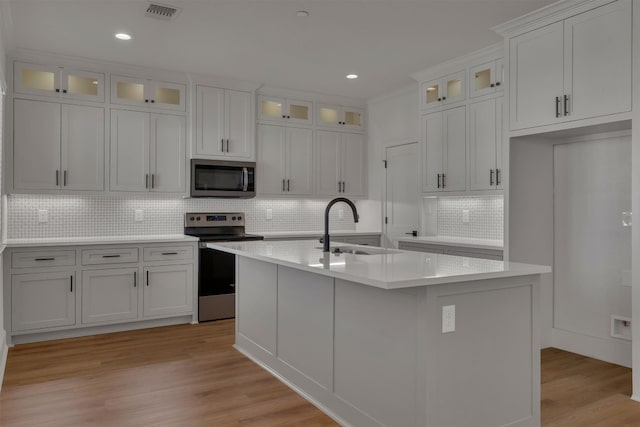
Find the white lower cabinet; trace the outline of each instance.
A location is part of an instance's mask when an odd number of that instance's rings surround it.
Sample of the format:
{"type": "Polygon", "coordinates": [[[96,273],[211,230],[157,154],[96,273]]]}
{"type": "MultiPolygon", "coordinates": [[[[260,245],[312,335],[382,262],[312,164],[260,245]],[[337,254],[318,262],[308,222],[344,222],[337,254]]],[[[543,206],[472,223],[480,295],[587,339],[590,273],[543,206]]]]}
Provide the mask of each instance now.
{"type": "Polygon", "coordinates": [[[82,272],[82,323],[92,323],[136,319],[138,315],[138,267],[132,268],[123,268],[100,270],[90,270],[82,272]]]}
{"type": "Polygon", "coordinates": [[[11,285],[12,325],[12,331],[21,331],[74,325],[76,321],[76,295],[77,287],[75,283],[75,270],[68,271],[26,274],[16,274],[11,276],[11,285]]]}
{"type": "Polygon", "coordinates": [[[157,266],[145,268],[144,301],[144,308],[143,313],[145,317],[188,313],[192,311],[193,301],[193,265],[171,265],[169,266],[157,266]]]}

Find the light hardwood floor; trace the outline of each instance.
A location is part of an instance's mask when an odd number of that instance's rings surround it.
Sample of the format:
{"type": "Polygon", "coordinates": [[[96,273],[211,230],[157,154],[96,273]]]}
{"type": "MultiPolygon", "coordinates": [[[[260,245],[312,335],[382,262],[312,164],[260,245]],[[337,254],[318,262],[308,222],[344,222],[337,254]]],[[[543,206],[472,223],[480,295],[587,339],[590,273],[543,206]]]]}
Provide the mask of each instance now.
{"type": "MultiPolygon", "coordinates": [[[[331,419],[232,348],[234,328],[233,319],[197,325],[185,325],[17,346],[10,350],[3,388],[0,394],[0,427],[22,426],[259,426],[337,426],[331,419]]],[[[628,369],[554,349],[547,349],[542,352],[542,425],[546,427],[590,426],[607,427],[640,426],[640,403],[628,400],[631,389],[631,373],[628,369]]]]}

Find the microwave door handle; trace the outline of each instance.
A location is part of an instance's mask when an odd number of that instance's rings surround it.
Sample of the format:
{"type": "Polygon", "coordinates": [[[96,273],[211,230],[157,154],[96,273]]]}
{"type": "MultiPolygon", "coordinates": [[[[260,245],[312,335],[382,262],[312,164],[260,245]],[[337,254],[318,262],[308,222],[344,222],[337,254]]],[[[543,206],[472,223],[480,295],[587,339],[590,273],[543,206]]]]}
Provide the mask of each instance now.
{"type": "Polygon", "coordinates": [[[245,167],[243,167],[243,190],[244,192],[248,191],[248,169],[245,167]]]}

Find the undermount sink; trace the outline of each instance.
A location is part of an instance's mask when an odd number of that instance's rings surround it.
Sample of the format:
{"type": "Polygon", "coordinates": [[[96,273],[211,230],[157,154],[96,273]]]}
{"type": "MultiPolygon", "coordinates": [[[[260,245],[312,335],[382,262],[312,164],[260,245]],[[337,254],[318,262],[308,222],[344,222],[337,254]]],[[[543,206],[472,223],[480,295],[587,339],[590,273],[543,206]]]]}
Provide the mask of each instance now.
{"type": "MultiPolygon", "coordinates": [[[[365,248],[353,246],[332,246],[329,251],[333,254],[343,254],[366,255],[371,255],[390,254],[399,253],[398,251],[372,247],[370,248],[365,248]]],[[[324,249],[321,247],[316,247],[316,249],[324,249]]]]}

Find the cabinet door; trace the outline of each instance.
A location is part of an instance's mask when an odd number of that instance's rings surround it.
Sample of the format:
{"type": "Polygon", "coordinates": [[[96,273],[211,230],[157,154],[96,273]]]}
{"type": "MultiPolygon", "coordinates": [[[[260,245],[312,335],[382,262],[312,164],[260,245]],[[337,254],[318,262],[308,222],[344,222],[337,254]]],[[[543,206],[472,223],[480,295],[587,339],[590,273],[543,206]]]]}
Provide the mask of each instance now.
{"type": "Polygon", "coordinates": [[[631,110],[631,32],[632,24],[631,1],[620,0],[567,19],[564,26],[565,42],[565,94],[571,97],[567,103],[567,110],[564,114],[569,121],[629,111],[631,110]]]}
{"type": "Polygon", "coordinates": [[[198,86],[196,97],[196,154],[203,155],[221,156],[223,152],[224,134],[224,118],[225,98],[223,89],[203,86],[198,86]]]}
{"type": "Polygon", "coordinates": [[[141,106],[149,105],[149,100],[146,87],[147,83],[144,79],[115,75],[111,74],[111,94],[110,101],[114,104],[141,106]]]}
{"type": "Polygon", "coordinates": [[[144,312],[144,317],[163,316],[175,314],[187,314],[193,312],[193,265],[176,265],[148,267],[144,269],[145,277],[143,302],[144,312]]]}
{"type": "Polygon", "coordinates": [[[254,153],[254,142],[251,136],[251,131],[253,124],[251,120],[251,94],[247,92],[230,90],[225,90],[225,132],[228,143],[226,147],[227,151],[224,156],[247,159],[253,157],[254,153]]]}
{"type": "Polygon", "coordinates": [[[285,150],[286,145],[285,138],[286,128],[281,126],[265,125],[261,124],[257,126],[258,146],[257,173],[258,178],[257,182],[259,194],[282,194],[286,192],[286,174],[285,167],[286,157],[285,150]]]}
{"type": "Polygon", "coordinates": [[[185,103],[186,85],[178,83],[163,82],[157,81],[147,81],[148,90],[148,99],[151,106],[158,108],[168,109],[181,111],[185,111],[186,101],[185,103]]]}
{"type": "Polygon", "coordinates": [[[364,110],[350,107],[343,107],[342,112],[342,126],[346,129],[356,130],[360,130],[364,129],[364,110]]]}
{"type": "Polygon", "coordinates": [[[443,96],[443,103],[448,104],[461,101],[466,99],[466,71],[462,70],[462,71],[449,75],[443,79],[442,83],[444,91],[443,96]]]}
{"type": "Polygon", "coordinates": [[[312,193],[313,189],[313,184],[312,180],[313,174],[313,143],[312,130],[304,128],[287,128],[286,137],[286,154],[288,157],[286,162],[287,190],[287,194],[298,195],[308,195],[312,193]]]}
{"type": "Polygon", "coordinates": [[[492,61],[470,68],[470,97],[476,97],[496,92],[496,84],[497,80],[496,73],[496,61],[492,61]]]}
{"type": "Polygon", "coordinates": [[[352,134],[346,133],[342,135],[342,156],[341,175],[343,183],[342,186],[342,192],[346,195],[361,195],[365,194],[365,144],[364,135],[358,134],[352,134]]]}
{"type": "Polygon", "coordinates": [[[308,125],[311,125],[313,121],[312,110],[312,102],[296,100],[287,100],[287,109],[286,116],[287,122],[292,123],[308,125]]]}
{"type": "Polygon", "coordinates": [[[319,126],[331,126],[333,127],[340,126],[342,122],[342,112],[340,106],[336,106],[317,104],[317,119],[316,124],[319,126]]]}
{"type": "Polygon", "coordinates": [[[497,113],[496,98],[470,104],[469,109],[470,118],[469,123],[469,162],[470,190],[485,190],[495,188],[496,182],[496,151],[498,135],[497,122],[497,113]]]}
{"type": "Polygon", "coordinates": [[[63,104],[61,107],[62,121],[62,189],[73,190],[89,190],[100,191],[104,190],[104,108],[80,106],[63,104]]]}
{"type": "Polygon", "coordinates": [[[444,191],[466,191],[466,116],[465,107],[463,106],[449,110],[443,112],[444,136],[444,159],[445,173],[442,184],[444,191]]]}
{"type": "Polygon", "coordinates": [[[118,268],[103,270],[87,270],[82,272],[82,324],[133,319],[138,318],[138,268],[118,268]]]}
{"type": "Polygon", "coordinates": [[[160,114],[152,114],[151,118],[150,151],[150,167],[151,179],[150,188],[152,192],[179,193],[186,191],[186,178],[185,117],[160,114]]]}
{"type": "Polygon", "coordinates": [[[438,112],[423,116],[423,127],[422,131],[423,141],[423,192],[441,191],[441,176],[443,172],[443,126],[442,113],[438,112]]]}
{"type": "Polygon", "coordinates": [[[564,60],[563,45],[563,22],[558,22],[510,39],[510,128],[514,130],[555,123],[561,120],[555,116],[561,112],[561,105],[556,105],[556,97],[562,98],[563,94],[563,64],[564,60]]]}
{"type": "Polygon", "coordinates": [[[104,102],[104,86],[105,78],[104,74],[79,70],[63,69],[61,73],[63,98],[100,102],[104,102]]]}
{"type": "Polygon", "coordinates": [[[496,98],[496,189],[504,189],[503,183],[504,181],[503,170],[503,148],[504,146],[503,141],[504,103],[504,97],[496,98]]]}
{"type": "Polygon", "coordinates": [[[61,173],[60,168],[61,149],[60,116],[60,104],[56,103],[15,99],[14,104],[14,157],[13,167],[14,189],[29,189],[48,190],[60,188],[61,173]]]}
{"type": "Polygon", "coordinates": [[[110,190],[115,191],[148,192],[149,182],[149,143],[150,115],[146,113],[111,109],[111,161],[110,190]]]}
{"type": "Polygon", "coordinates": [[[436,107],[442,105],[442,95],[443,91],[440,79],[436,80],[430,81],[421,84],[421,103],[423,109],[428,109],[436,107]]]}
{"type": "Polygon", "coordinates": [[[341,134],[339,132],[323,131],[316,131],[315,154],[316,152],[315,173],[316,192],[321,195],[335,195],[339,193],[340,169],[341,134]]]}
{"type": "Polygon", "coordinates": [[[15,62],[14,67],[14,92],[19,93],[47,96],[59,97],[61,92],[60,75],[60,68],[56,66],[52,66],[15,62]]]}
{"type": "Polygon", "coordinates": [[[70,326],[75,324],[76,287],[74,270],[64,272],[52,272],[29,274],[19,274],[11,276],[12,331],[22,331],[55,327],[70,326]]]}
{"type": "Polygon", "coordinates": [[[280,121],[286,119],[286,102],[284,99],[260,95],[258,98],[258,116],[259,120],[263,120],[280,121]]]}

